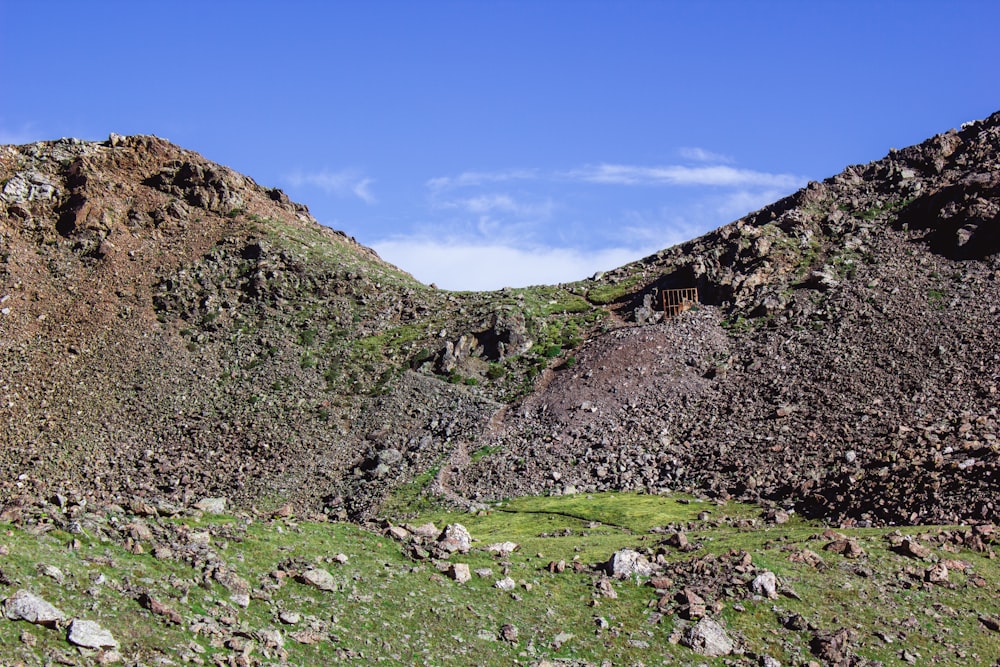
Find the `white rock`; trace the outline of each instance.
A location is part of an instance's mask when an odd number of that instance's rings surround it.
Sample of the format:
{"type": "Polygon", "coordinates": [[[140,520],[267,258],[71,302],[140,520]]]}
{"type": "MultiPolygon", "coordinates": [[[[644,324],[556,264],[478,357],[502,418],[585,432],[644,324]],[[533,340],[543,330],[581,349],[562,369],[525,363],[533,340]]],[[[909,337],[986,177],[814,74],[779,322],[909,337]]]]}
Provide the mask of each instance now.
{"type": "Polygon", "coordinates": [[[695,652],[708,657],[717,657],[731,654],[735,648],[735,643],[718,622],[706,617],[687,629],[681,639],[681,644],[691,649],[695,652]]]}
{"type": "Polygon", "coordinates": [[[318,568],[304,571],[299,579],[305,583],[321,590],[330,591],[336,591],[338,587],[335,579],[328,571],[318,568]]]}
{"type": "Polygon", "coordinates": [[[469,565],[465,563],[453,563],[448,570],[448,576],[458,583],[462,584],[471,580],[471,573],[469,565]]]}
{"type": "Polygon", "coordinates": [[[509,555],[519,548],[520,544],[508,541],[507,542],[495,543],[487,546],[487,551],[501,557],[505,557],[509,555]]]}
{"type": "Polygon", "coordinates": [[[200,500],[194,504],[194,508],[210,514],[222,514],[226,512],[227,500],[225,497],[207,497],[200,500]]]}
{"type": "Polygon", "coordinates": [[[516,583],[513,579],[509,577],[504,578],[496,581],[494,587],[505,591],[509,591],[515,589],[516,583]]]}
{"type": "Polygon", "coordinates": [[[69,627],[68,640],[72,644],[86,648],[98,649],[103,648],[118,648],[118,643],[109,631],[100,626],[97,622],[79,619],[74,619],[69,627]]]}
{"type": "Polygon", "coordinates": [[[775,599],[778,597],[777,590],[777,577],[773,572],[767,571],[763,571],[753,579],[750,585],[751,591],[755,594],[771,599],[775,599]]]}
{"type": "Polygon", "coordinates": [[[35,624],[53,626],[58,622],[65,619],[65,614],[43,599],[25,590],[18,590],[15,594],[4,601],[4,615],[10,620],[23,620],[35,624]]]}
{"type": "Polygon", "coordinates": [[[301,622],[302,618],[300,613],[293,611],[286,610],[279,613],[279,620],[283,623],[289,625],[295,625],[301,622]]]}
{"type": "Polygon", "coordinates": [[[472,539],[470,534],[464,526],[456,523],[445,527],[438,539],[438,545],[446,551],[451,552],[467,553],[471,547],[472,539]]]}
{"type": "Polygon", "coordinates": [[[633,575],[644,576],[650,576],[653,572],[653,567],[643,555],[631,549],[624,549],[615,552],[605,565],[605,570],[608,575],[618,578],[626,578],[633,575]]]}

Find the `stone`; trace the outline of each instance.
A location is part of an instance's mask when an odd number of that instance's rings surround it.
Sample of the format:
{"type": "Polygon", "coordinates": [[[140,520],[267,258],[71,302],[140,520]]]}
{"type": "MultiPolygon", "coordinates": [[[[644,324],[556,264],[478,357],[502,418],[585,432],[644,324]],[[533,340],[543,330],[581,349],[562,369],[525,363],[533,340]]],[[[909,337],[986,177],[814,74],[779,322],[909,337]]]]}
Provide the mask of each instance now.
{"type": "Polygon", "coordinates": [[[821,556],[813,551],[808,549],[793,551],[789,556],[788,560],[792,562],[801,563],[805,564],[817,569],[822,569],[825,565],[821,556]]]}
{"type": "Polygon", "coordinates": [[[614,553],[610,559],[604,564],[604,569],[608,575],[617,578],[626,578],[633,575],[640,576],[649,576],[653,574],[653,567],[645,557],[636,551],[629,549],[623,549],[614,553]]]}
{"type": "Polygon", "coordinates": [[[279,613],[279,621],[284,624],[289,625],[296,625],[301,622],[302,618],[301,614],[297,612],[288,610],[284,610],[279,613]]]}
{"type": "Polygon", "coordinates": [[[306,571],[301,574],[299,578],[301,582],[314,587],[320,590],[329,591],[334,591],[338,590],[338,586],[337,582],[329,572],[320,568],[315,568],[306,571]]]}
{"type": "Polygon", "coordinates": [[[618,595],[613,586],[610,578],[606,576],[601,576],[595,584],[595,595],[599,597],[604,597],[612,599],[617,599],[618,595]]]}
{"type": "Polygon", "coordinates": [[[432,523],[426,523],[419,526],[409,528],[410,532],[419,537],[433,539],[438,537],[443,532],[432,523]]]}
{"type": "Polygon", "coordinates": [[[19,590],[4,601],[4,615],[10,620],[22,620],[35,624],[53,627],[59,622],[65,620],[65,614],[37,595],[24,590],[19,590]]]}
{"type": "Polygon", "coordinates": [[[498,580],[494,583],[494,587],[506,591],[510,591],[514,589],[517,583],[510,577],[505,577],[505,578],[498,580]]]}
{"type": "Polygon", "coordinates": [[[866,556],[865,552],[855,540],[847,538],[837,539],[827,544],[824,548],[825,550],[840,554],[849,559],[856,559],[866,556]]]}
{"type": "Polygon", "coordinates": [[[410,535],[409,531],[400,526],[390,526],[386,531],[386,535],[397,541],[405,541],[410,535]]]}
{"type": "Polygon", "coordinates": [[[449,524],[441,533],[438,539],[438,546],[445,551],[451,553],[467,553],[471,548],[472,539],[467,529],[462,524],[449,524]]]}
{"type": "Polygon", "coordinates": [[[452,563],[447,572],[448,576],[459,584],[465,583],[471,580],[471,574],[469,565],[465,563],[452,563]]]}
{"type": "Polygon", "coordinates": [[[732,654],[736,647],[735,643],[722,626],[714,620],[709,618],[703,618],[687,629],[682,636],[680,643],[697,653],[709,657],[718,657],[732,654]]]}
{"type": "Polygon", "coordinates": [[[751,581],[750,586],[751,591],[755,594],[770,599],[777,599],[778,595],[777,590],[777,576],[772,572],[765,570],[759,574],[751,581]]]}
{"type": "Polygon", "coordinates": [[[209,514],[222,514],[226,512],[227,500],[225,497],[207,497],[200,500],[194,504],[194,508],[209,514]]]}
{"type": "MultiPolygon", "coordinates": [[[[706,601],[699,595],[690,589],[684,588],[675,595],[674,599],[680,606],[678,611],[680,616],[689,620],[694,620],[705,616],[707,609],[706,601]]],[[[665,601],[661,601],[661,609],[666,607],[665,601]]]]}
{"type": "Polygon", "coordinates": [[[500,636],[502,640],[509,642],[517,642],[518,638],[518,629],[513,625],[508,623],[502,625],[500,631],[500,636]]]}
{"type": "Polygon", "coordinates": [[[851,640],[851,634],[849,630],[843,628],[830,633],[817,633],[810,642],[810,652],[828,665],[853,665],[855,656],[850,646],[851,640]]]}
{"type": "Polygon", "coordinates": [[[903,540],[897,549],[897,552],[909,557],[920,559],[927,559],[931,557],[932,551],[927,547],[921,544],[915,538],[909,537],[903,540]]]}
{"type": "Polygon", "coordinates": [[[499,557],[503,558],[508,556],[515,551],[520,548],[520,544],[508,541],[507,542],[495,543],[487,546],[486,549],[491,553],[499,557]]]}
{"type": "Polygon", "coordinates": [[[943,563],[938,563],[929,567],[925,572],[925,580],[931,583],[947,583],[949,580],[949,571],[947,566],[943,563]]]}
{"type": "Polygon", "coordinates": [[[681,531],[672,534],[667,538],[666,543],[668,545],[676,548],[682,551],[686,551],[690,549],[690,544],[685,532],[681,531]]]}
{"type": "Polygon", "coordinates": [[[213,574],[213,578],[229,591],[231,600],[241,607],[245,608],[249,606],[250,598],[250,586],[248,582],[237,574],[228,568],[220,567],[215,570],[213,574]]]}
{"type": "Polygon", "coordinates": [[[110,632],[94,621],[79,619],[74,619],[70,624],[67,638],[70,643],[85,648],[97,649],[118,647],[118,643],[110,632]]]}

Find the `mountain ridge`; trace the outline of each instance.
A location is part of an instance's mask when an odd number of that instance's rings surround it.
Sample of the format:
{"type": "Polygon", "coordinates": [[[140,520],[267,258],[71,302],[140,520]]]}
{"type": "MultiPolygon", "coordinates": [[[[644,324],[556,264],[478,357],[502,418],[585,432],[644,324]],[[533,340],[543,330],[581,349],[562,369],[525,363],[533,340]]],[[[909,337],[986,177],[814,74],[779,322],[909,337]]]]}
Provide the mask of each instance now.
{"type": "Polygon", "coordinates": [[[180,502],[211,493],[265,509],[287,501],[335,517],[370,518],[393,492],[445,464],[451,486],[474,502],[513,493],[672,488],[762,500],[847,522],[996,521],[999,509],[988,495],[997,485],[996,345],[998,288],[998,114],[817,183],[709,234],[583,282],[485,293],[447,293],[421,284],[345,235],[323,227],[280,192],[155,137],[117,137],[102,143],[70,140],[0,148],[2,346],[3,498],[58,491],[82,496],[167,498],[180,502]],[[656,309],[660,289],[697,286],[703,308],[666,324],[656,309]],[[877,352],[867,367],[855,339],[877,352]],[[664,406],[685,420],[655,416],[664,406]],[[605,407],[597,397],[620,394],[605,407]],[[466,462],[456,451],[479,451],[466,462]]]}

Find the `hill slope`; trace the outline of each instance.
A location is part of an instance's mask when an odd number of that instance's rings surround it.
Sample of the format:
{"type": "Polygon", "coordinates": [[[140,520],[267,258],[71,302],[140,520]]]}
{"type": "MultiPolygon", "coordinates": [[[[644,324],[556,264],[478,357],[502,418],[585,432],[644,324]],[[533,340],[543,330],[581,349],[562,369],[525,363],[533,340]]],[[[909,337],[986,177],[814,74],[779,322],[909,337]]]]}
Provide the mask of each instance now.
{"type": "Polygon", "coordinates": [[[1000,482],[997,407],[1000,403],[1000,162],[1000,114],[865,165],[854,167],[705,236],[616,271],[610,278],[632,283],[625,305],[659,288],[697,286],[708,306],[670,323],[613,332],[586,342],[573,367],[563,371],[508,418],[488,445],[501,450],[464,471],[465,489],[489,497],[573,487],[579,490],[679,487],[779,501],[811,513],[851,520],[902,523],[997,519],[1000,482]]]}
{"type": "Polygon", "coordinates": [[[288,501],[335,516],[370,517],[390,492],[446,462],[437,488],[479,499],[537,491],[680,488],[778,501],[825,516],[866,521],[996,520],[1000,297],[999,114],[811,186],[715,232],[589,281],[485,294],[443,292],[420,284],[344,235],[322,227],[281,193],[154,137],[113,137],[103,144],[66,140],[0,149],[0,411],[2,498],[50,492],[187,501],[208,493],[264,508],[288,501]],[[704,307],[658,324],[658,289],[698,286],[704,307]]]}

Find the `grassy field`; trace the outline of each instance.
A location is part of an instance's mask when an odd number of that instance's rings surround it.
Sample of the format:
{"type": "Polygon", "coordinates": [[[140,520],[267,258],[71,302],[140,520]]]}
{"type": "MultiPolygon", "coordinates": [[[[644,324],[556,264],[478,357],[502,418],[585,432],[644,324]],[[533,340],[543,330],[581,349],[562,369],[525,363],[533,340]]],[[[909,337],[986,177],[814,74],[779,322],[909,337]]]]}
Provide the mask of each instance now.
{"type": "Polygon", "coordinates": [[[993,557],[932,536],[963,534],[954,528],[909,528],[902,533],[923,535],[931,554],[922,561],[891,549],[892,529],[840,530],[864,550],[862,558],[851,558],[826,550],[825,528],[794,517],[784,524],[763,521],[760,508],[736,504],[717,505],[682,496],[604,494],[518,499],[474,514],[429,510],[407,520],[408,525],[462,523],[475,539],[472,550],[439,562],[409,558],[407,545],[356,525],[211,515],[145,519],[111,514],[81,522],[83,533],[61,531],[59,517],[41,517],[32,525],[0,524],[0,597],[27,588],[62,610],[68,618],[93,619],[112,632],[120,645],[116,655],[73,648],[63,630],[0,619],[0,664],[82,664],[119,659],[124,664],[266,664],[321,665],[345,661],[360,664],[497,665],[530,664],[561,659],[618,665],[731,664],[736,658],[755,665],[765,655],[792,666],[816,659],[809,646],[817,634],[848,628],[853,653],[886,664],[993,665],[1000,657],[1000,635],[979,620],[1000,615],[1000,563],[993,557]],[[659,556],[666,574],[674,580],[668,596],[685,586],[699,590],[745,655],[719,658],[701,657],[677,642],[686,621],[655,606],[659,596],[643,577],[612,581],[615,599],[595,592],[599,574],[592,567],[625,546],[659,556]],[[756,568],[775,572],[783,592],[776,600],[752,596],[746,585],[755,573],[731,570],[735,552],[747,552],[756,568]],[[461,585],[442,572],[450,560],[482,572],[461,585]],[[332,575],[326,591],[304,583],[296,575],[320,567],[332,575]],[[928,584],[925,572],[936,561],[952,563],[946,582],[928,584]],[[661,543],[677,528],[683,528],[691,546],[688,552],[661,543]],[[520,547],[506,558],[491,554],[485,547],[508,540],[520,547]],[[793,561],[792,556],[806,548],[820,557],[819,565],[793,561]],[[238,598],[240,586],[219,572],[236,574],[250,592],[245,608],[238,598]],[[174,619],[149,611],[151,598],[177,613],[174,619]],[[508,592],[493,586],[506,575],[515,582],[508,592]],[[788,629],[797,613],[811,628],[788,629]],[[568,563],[562,573],[549,572],[550,562],[568,563]]]}

